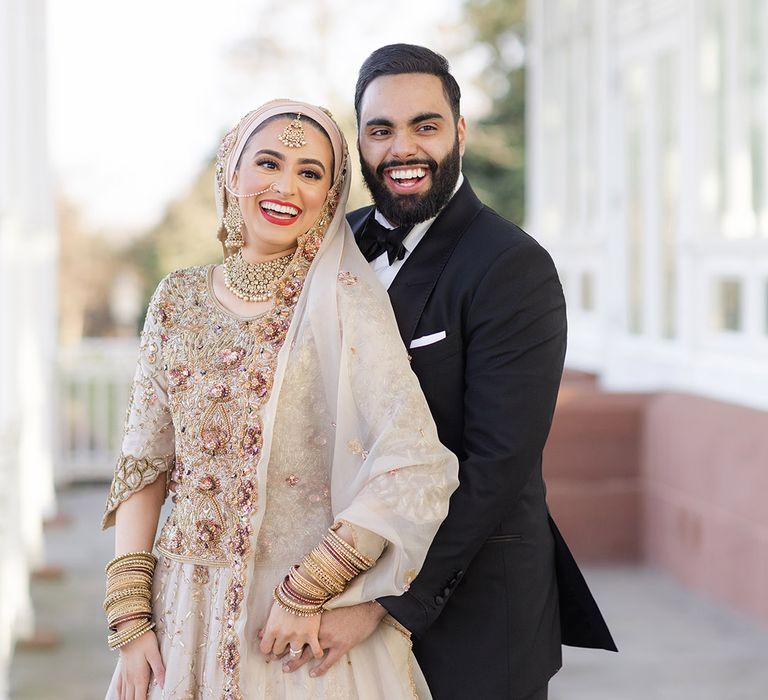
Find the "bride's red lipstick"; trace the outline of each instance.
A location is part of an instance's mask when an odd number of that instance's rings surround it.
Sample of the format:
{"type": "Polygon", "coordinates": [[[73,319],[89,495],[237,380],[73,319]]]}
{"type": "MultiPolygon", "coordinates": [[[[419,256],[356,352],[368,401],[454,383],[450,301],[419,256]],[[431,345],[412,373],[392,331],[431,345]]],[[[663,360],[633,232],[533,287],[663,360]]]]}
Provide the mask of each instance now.
{"type": "Polygon", "coordinates": [[[259,208],[264,218],[271,223],[282,226],[287,226],[295,223],[301,214],[301,209],[287,202],[274,199],[266,199],[259,202],[259,208]],[[264,205],[269,203],[276,206],[289,208],[298,212],[294,216],[285,212],[280,212],[270,208],[265,208],[264,205]]]}

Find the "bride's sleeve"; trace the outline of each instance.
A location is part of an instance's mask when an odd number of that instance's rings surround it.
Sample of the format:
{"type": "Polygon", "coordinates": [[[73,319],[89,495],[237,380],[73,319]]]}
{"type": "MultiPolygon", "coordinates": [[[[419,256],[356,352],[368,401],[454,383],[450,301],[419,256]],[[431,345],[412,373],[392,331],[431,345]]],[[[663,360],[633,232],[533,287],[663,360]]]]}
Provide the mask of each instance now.
{"type": "Polygon", "coordinates": [[[439,442],[436,428],[418,381],[412,370],[386,295],[361,279],[349,275],[340,277],[338,304],[342,327],[343,374],[348,377],[346,397],[343,381],[339,406],[352,406],[352,410],[339,409],[333,480],[334,500],[347,504],[335,518],[349,522],[359,540],[373,546],[377,541],[385,545],[375,566],[355,579],[343,594],[330,603],[329,607],[345,605],[403,592],[418,572],[438,527],[447,514],[450,496],[458,484],[458,463],[456,457],[439,442]]]}
{"type": "Polygon", "coordinates": [[[162,474],[165,478],[173,463],[174,451],[174,430],[168,403],[168,384],[163,359],[162,319],[164,300],[165,281],[160,283],[149,305],[140,341],[139,355],[125,425],[120,455],[117,461],[102,523],[104,529],[114,525],[116,508],[133,494],[155,481],[162,474]]]}

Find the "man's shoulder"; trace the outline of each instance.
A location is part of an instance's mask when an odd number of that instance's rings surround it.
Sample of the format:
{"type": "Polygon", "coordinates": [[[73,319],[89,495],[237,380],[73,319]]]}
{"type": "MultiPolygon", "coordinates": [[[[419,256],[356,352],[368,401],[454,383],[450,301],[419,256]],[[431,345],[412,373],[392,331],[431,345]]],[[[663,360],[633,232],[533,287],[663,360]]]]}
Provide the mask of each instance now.
{"type": "Polygon", "coordinates": [[[504,217],[487,205],[483,204],[471,224],[468,232],[470,235],[464,237],[463,243],[474,249],[482,249],[488,256],[493,257],[500,255],[512,249],[522,252],[528,250],[544,250],[538,241],[519,226],[504,217]]]}
{"type": "Polygon", "coordinates": [[[346,216],[348,222],[353,230],[363,222],[374,208],[372,204],[368,206],[360,208],[347,213],[346,216]]]}

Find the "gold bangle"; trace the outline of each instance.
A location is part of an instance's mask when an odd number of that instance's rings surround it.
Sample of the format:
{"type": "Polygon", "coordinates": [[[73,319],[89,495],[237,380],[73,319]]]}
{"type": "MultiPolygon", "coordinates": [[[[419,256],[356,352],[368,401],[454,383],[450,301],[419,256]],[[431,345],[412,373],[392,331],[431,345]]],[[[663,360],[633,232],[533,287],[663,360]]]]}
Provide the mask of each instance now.
{"type": "Polygon", "coordinates": [[[151,585],[141,581],[132,580],[108,586],[105,594],[105,598],[120,592],[128,590],[134,590],[138,589],[144,591],[150,596],[152,588],[151,585]]]}
{"type": "Polygon", "coordinates": [[[103,605],[104,609],[108,609],[111,605],[121,600],[134,597],[142,599],[151,598],[149,591],[143,588],[127,588],[111,594],[105,598],[103,605]]]}
{"type": "Polygon", "coordinates": [[[328,557],[321,554],[313,554],[314,558],[318,565],[322,567],[325,572],[335,580],[338,586],[344,589],[354,577],[346,575],[333,561],[330,561],[328,557]]]}
{"type": "Polygon", "coordinates": [[[317,564],[308,557],[306,557],[303,564],[312,577],[321,585],[325,587],[326,591],[329,595],[334,595],[343,591],[343,587],[340,588],[333,580],[329,578],[323,570],[319,568],[317,564]]]}
{"type": "Polygon", "coordinates": [[[119,562],[136,559],[138,561],[142,561],[151,562],[153,567],[157,564],[157,557],[152,553],[144,551],[138,551],[116,556],[105,566],[105,572],[106,574],[111,567],[119,562]]]}
{"type": "Polygon", "coordinates": [[[122,632],[118,632],[108,637],[108,645],[111,650],[117,649],[129,643],[155,627],[155,623],[151,621],[145,621],[122,632]]]}
{"type": "Polygon", "coordinates": [[[371,569],[376,562],[362,554],[349,543],[340,536],[339,536],[337,532],[331,528],[329,528],[328,533],[332,539],[348,552],[352,556],[363,564],[363,570],[371,569]]]}
{"type": "Polygon", "coordinates": [[[349,579],[333,561],[323,551],[318,548],[316,548],[310,555],[319,566],[321,566],[324,571],[341,585],[346,585],[349,579]]]}
{"type": "Polygon", "coordinates": [[[153,574],[147,571],[142,571],[126,570],[115,573],[111,573],[107,575],[107,585],[117,585],[122,582],[136,580],[145,581],[150,584],[153,578],[153,574]]]}
{"type": "Polygon", "coordinates": [[[280,608],[292,614],[302,617],[307,617],[320,614],[323,610],[322,605],[318,605],[311,609],[302,609],[298,608],[293,604],[286,602],[281,599],[280,594],[277,587],[273,590],[273,598],[280,608]]]}
{"type": "Polygon", "coordinates": [[[143,620],[124,629],[109,635],[108,642],[111,646],[122,645],[129,638],[135,638],[134,635],[138,635],[151,628],[155,624],[150,620],[143,620]]]}
{"type": "Polygon", "coordinates": [[[103,606],[106,613],[108,614],[113,610],[129,606],[142,606],[151,607],[151,598],[147,595],[129,595],[116,598],[113,596],[106,600],[103,606]]]}
{"type": "Polygon", "coordinates": [[[327,598],[327,596],[320,600],[314,601],[296,599],[290,592],[286,590],[283,583],[275,588],[276,594],[281,602],[298,610],[307,611],[315,611],[327,598]]]}
{"type": "Polygon", "coordinates": [[[151,620],[151,612],[150,614],[143,612],[139,612],[135,613],[122,615],[110,623],[108,627],[111,632],[117,632],[118,625],[136,620],[151,620]]]}
{"type": "Polygon", "coordinates": [[[107,617],[107,622],[110,627],[114,625],[116,620],[123,616],[136,614],[147,616],[151,616],[152,611],[150,606],[146,605],[128,605],[117,608],[111,609],[107,617]]]}
{"type": "Polygon", "coordinates": [[[142,607],[151,608],[151,599],[147,596],[142,597],[136,596],[133,596],[125,598],[109,603],[111,604],[105,610],[110,611],[128,607],[142,607]]]}
{"type": "Polygon", "coordinates": [[[343,575],[346,581],[350,581],[358,575],[359,569],[353,566],[329,545],[326,539],[320,544],[320,554],[333,568],[343,575]]]}
{"type": "Polygon", "coordinates": [[[148,562],[145,562],[140,565],[135,564],[127,565],[119,564],[112,567],[106,572],[107,579],[109,580],[117,576],[127,574],[141,574],[150,576],[153,576],[155,571],[155,566],[148,562]]]}
{"type": "Polygon", "coordinates": [[[353,556],[347,549],[341,546],[337,540],[331,537],[327,537],[322,541],[327,547],[343,560],[358,573],[360,573],[368,568],[364,562],[357,557],[353,556]]]}
{"type": "Polygon", "coordinates": [[[325,589],[311,582],[300,573],[298,565],[296,565],[289,571],[289,578],[294,585],[311,596],[321,597],[327,594],[326,593],[325,589]]]}

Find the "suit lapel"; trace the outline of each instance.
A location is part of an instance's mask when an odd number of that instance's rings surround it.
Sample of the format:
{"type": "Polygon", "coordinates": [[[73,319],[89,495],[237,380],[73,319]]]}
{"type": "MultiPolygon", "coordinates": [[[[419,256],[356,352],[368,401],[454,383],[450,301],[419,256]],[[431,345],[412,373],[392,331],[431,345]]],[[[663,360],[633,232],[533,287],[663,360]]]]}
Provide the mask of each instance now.
{"type": "Polygon", "coordinates": [[[374,206],[369,206],[350,212],[347,216],[348,223],[349,223],[356,241],[359,243],[359,238],[370,216],[372,216],[375,210],[374,206]]]}
{"type": "MultiPolygon", "coordinates": [[[[429,297],[460,239],[483,206],[466,180],[430,227],[424,237],[406,260],[388,290],[400,333],[405,345],[409,346],[429,297]]],[[[348,220],[357,241],[369,217],[374,214],[375,208],[371,206],[349,213],[348,220]]]]}
{"type": "Polygon", "coordinates": [[[478,200],[466,179],[463,184],[430,227],[424,237],[406,260],[388,290],[400,332],[406,347],[409,347],[426,304],[433,290],[456,246],[472,221],[482,208],[482,203],[478,200]]]}

